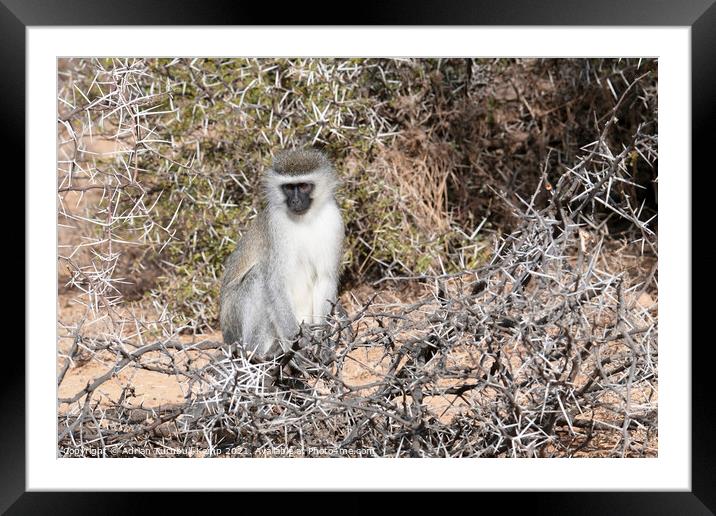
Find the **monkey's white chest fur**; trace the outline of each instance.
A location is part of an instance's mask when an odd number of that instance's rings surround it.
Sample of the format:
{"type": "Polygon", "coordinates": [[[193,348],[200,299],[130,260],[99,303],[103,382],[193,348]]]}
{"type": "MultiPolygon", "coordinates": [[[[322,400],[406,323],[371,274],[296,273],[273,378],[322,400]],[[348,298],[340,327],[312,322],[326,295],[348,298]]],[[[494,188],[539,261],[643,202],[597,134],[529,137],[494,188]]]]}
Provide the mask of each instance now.
{"type": "Polygon", "coordinates": [[[285,260],[282,268],[285,272],[286,289],[292,309],[297,321],[312,324],[320,323],[329,312],[336,297],[338,275],[343,229],[339,211],[335,203],[327,203],[318,210],[305,217],[294,220],[287,216],[282,218],[284,240],[280,243],[281,253],[285,260]]]}

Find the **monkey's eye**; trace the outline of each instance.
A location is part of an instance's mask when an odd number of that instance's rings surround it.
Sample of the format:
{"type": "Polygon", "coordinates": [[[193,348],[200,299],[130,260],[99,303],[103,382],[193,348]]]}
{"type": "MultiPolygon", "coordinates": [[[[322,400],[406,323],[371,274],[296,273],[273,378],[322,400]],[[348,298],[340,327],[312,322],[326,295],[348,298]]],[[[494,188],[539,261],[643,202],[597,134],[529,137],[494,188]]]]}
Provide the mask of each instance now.
{"type": "Polygon", "coordinates": [[[300,192],[304,194],[306,194],[310,193],[313,189],[313,184],[309,183],[299,183],[297,186],[300,192]]]}

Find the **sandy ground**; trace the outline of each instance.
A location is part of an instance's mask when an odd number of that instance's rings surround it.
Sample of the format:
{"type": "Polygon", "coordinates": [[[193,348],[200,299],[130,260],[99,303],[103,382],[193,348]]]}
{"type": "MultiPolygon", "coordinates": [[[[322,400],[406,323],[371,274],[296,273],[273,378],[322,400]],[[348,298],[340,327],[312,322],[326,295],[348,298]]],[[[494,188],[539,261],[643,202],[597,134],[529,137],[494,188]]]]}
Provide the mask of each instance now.
{"type": "MultiPolygon", "coordinates": [[[[132,396],[126,401],[129,405],[147,408],[182,402],[188,389],[187,380],[182,376],[177,376],[139,369],[129,366],[120,371],[98,389],[95,399],[103,403],[118,400],[125,389],[130,388],[132,396]]],[[[109,354],[80,352],[65,377],[58,390],[59,399],[70,397],[81,391],[86,385],[110,370],[116,364],[116,357],[109,354]]],[[[341,371],[341,379],[351,386],[367,385],[379,379],[382,372],[387,368],[389,360],[383,357],[383,348],[359,348],[350,353],[341,371]]],[[[65,293],[58,296],[59,329],[57,372],[61,370],[73,340],[67,329],[81,320],[86,310],[74,302],[75,294],[65,293]]],[[[425,405],[442,421],[447,423],[458,413],[468,406],[464,400],[454,396],[425,397],[425,405]]],[[[187,343],[204,340],[221,341],[221,332],[214,331],[199,335],[180,335],[175,339],[187,343]]],[[[107,331],[106,322],[101,319],[85,322],[88,334],[98,336],[107,331]]],[[[477,359],[473,353],[456,351],[450,358],[457,363],[465,365],[477,359]]],[[[636,301],[643,310],[656,310],[656,304],[649,294],[643,292],[636,301]]],[[[130,303],[133,315],[145,316],[149,320],[152,309],[137,303],[130,303]]],[[[359,302],[368,292],[363,292],[358,299],[354,293],[343,294],[342,301],[350,310],[351,304],[359,302]]],[[[645,401],[645,393],[634,392],[634,403],[645,401]]],[[[392,299],[398,300],[394,293],[387,293],[384,299],[388,301],[392,299]]],[[[67,409],[67,404],[61,403],[58,409],[62,412],[67,409]]],[[[517,369],[520,364],[516,361],[513,365],[517,369]]]]}
{"type": "MultiPolygon", "coordinates": [[[[126,400],[127,405],[148,408],[182,402],[188,390],[188,383],[185,377],[138,369],[128,366],[98,388],[94,398],[102,404],[119,400],[125,390],[133,395],[126,400]]],[[[80,351],[58,389],[58,399],[71,398],[87,385],[113,368],[117,358],[109,353],[92,353],[80,351]]],[[[340,377],[347,384],[353,387],[368,385],[380,379],[382,374],[388,367],[390,359],[385,358],[382,348],[359,348],[349,354],[342,367],[340,377]]],[[[75,302],[75,293],[68,292],[58,296],[58,311],[59,317],[57,371],[60,372],[66,360],[66,354],[74,342],[69,330],[85,316],[86,310],[75,302]]],[[[424,403],[436,417],[446,423],[467,406],[465,401],[454,396],[424,397],[424,403]]],[[[109,330],[106,319],[85,320],[86,334],[100,336],[109,330]]],[[[187,343],[205,340],[222,341],[219,330],[195,336],[183,335],[175,339],[187,343]]],[[[359,293],[345,293],[341,300],[350,312],[351,305],[366,300],[369,290],[359,293]]],[[[152,309],[137,303],[129,303],[133,314],[150,319],[152,309]]],[[[476,358],[467,354],[456,353],[453,360],[468,362],[476,358]]],[[[388,292],[383,297],[384,301],[399,301],[394,293],[388,292]]],[[[68,409],[68,404],[60,403],[58,408],[61,413],[68,409]]],[[[408,395],[406,401],[411,402],[408,395]]]]}
{"type": "MultiPolygon", "coordinates": [[[[135,389],[133,403],[144,406],[156,406],[166,403],[174,403],[182,401],[184,396],[178,379],[161,373],[131,368],[125,368],[99,388],[100,400],[108,398],[117,401],[125,385],[130,385],[135,389]]],[[[104,374],[115,365],[115,357],[107,354],[91,354],[81,350],[77,359],[67,372],[65,377],[58,389],[58,398],[69,397],[80,391],[90,382],[104,374]]],[[[74,295],[65,293],[58,296],[58,311],[60,324],[58,330],[60,336],[58,340],[57,372],[59,373],[66,360],[66,354],[74,341],[63,326],[72,326],[80,321],[85,312],[85,308],[73,302],[74,295]]],[[[101,321],[99,321],[95,332],[90,324],[88,334],[102,335],[101,321]]],[[[213,340],[220,339],[219,332],[203,336],[213,340]]]]}
{"type": "MultiPolygon", "coordinates": [[[[101,396],[117,400],[124,386],[131,384],[134,388],[136,397],[133,402],[147,406],[155,406],[182,401],[185,390],[185,382],[175,376],[127,367],[100,387],[101,396]]],[[[106,373],[116,362],[115,356],[107,354],[94,354],[81,352],[68,371],[58,391],[58,398],[65,398],[75,394],[96,378],[106,373]]],[[[341,378],[350,386],[358,386],[370,383],[378,379],[381,371],[387,367],[388,360],[383,358],[383,348],[361,348],[351,352],[342,370],[341,378]]],[[[75,302],[75,296],[71,292],[58,295],[59,328],[57,368],[58,374],[65,363],[67,353],[74,341],[67,329],[78,323],[86,313],[85,308],[75,302]]],[[[175,339],[187,343],[205,340],[222,341],[219,330],[207,333],[196,335],[180,335],[175,339]]],[[[85,321],[86,334],[98,336],[109,330],[100,319],[85,321]]],[[[133,302],[132,307],[133,313],[150,319],[151,308],[133,302]]],[[[353,297],[347,294],[341,299],[345,303],[350,303],[353,297]]]]}

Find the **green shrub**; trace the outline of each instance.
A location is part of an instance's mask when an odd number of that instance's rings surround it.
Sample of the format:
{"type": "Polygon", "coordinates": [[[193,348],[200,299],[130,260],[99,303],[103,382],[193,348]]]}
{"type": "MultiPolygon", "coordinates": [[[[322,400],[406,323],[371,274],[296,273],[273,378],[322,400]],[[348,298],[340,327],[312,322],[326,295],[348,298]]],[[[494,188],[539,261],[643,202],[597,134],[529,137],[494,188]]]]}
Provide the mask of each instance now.
{"type": "MultiPolygon", "coordinates": [[[[115,202],[128,214],[139,204],[145,215],[123,219],[120,230],[126,241],[141,243],[142,254],[118,273],[128,278],[150,268],[155,273],[152,294],[187,325],[199,329],[215,323],[222,263],[261,204],[258,194],[260,175],[271,161],[271,153],[290,146],[316,146],[327,150],[344,182],[338,195],[346,221],[347,233],[342,286],[347,288],[388,275],[412,275],[474,268],[490,256],[485,234],[512,228],[510,204],[530,197],[544,169],[549,171],[549,181],[556,182],[583,146],[595,140],[619,92],[639,74],[650,74],[617,115],[620,121],[614,137],[627,141],[637,123],[656,119],[656,60],[372,59],[221,59],[85,60],[75,67],[86,72],[73,78],[89,103],[104,95],[101,78],[110,74],[121,87],[126,69],[128,91],[136,100],[130,108],[112,111],[113,105],[90,113],[93,123],[110,133],[120,128],[134,135],[134,147],[123,163],[137,179],[115,202]]],[[[650,191],[657,172],[637,155],[633,166],[643,169],[643,185],[650,191]]],[[[84,113],[69,122],[82,125],[84,113]]]]}

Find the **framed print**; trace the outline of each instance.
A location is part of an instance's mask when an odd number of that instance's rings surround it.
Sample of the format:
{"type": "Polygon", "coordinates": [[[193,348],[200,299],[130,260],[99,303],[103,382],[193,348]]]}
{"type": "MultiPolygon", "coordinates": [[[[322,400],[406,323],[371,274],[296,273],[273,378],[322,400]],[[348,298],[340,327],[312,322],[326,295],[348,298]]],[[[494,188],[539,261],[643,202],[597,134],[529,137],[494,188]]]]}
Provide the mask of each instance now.
{"type": "MultiPolygon", "coordinates": [[[[70,1],[51,6],[3,0],[3,52],[7,71],[2,96],[15,148],[24,134],[27,216],[26,325],[25,380],[7,375],[3,409],[9,420],[26,424],[4,425],[4,508],[15,513],[127,501],[120,491],[519,491],[526,506],[538,498],[565,511],[709,514],[716,504],[708,486],[713,460],[706,346],[691,339],[691,197],[694,166],[703,169],[713,131],[715,7],[709,2],[643,2],[530,6],[517,3],[436,6],[429,2],[359,12],[349,26],[284,12],[270,14],[255,6],[234,12],[212,2],[172,9],[123,5],[70,1]]],[[[367,508],[364,496],[355,492],[356,507],[367,508]]]]}

